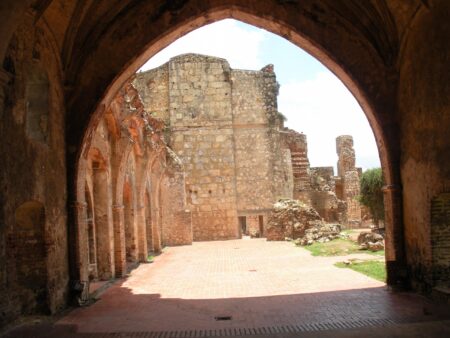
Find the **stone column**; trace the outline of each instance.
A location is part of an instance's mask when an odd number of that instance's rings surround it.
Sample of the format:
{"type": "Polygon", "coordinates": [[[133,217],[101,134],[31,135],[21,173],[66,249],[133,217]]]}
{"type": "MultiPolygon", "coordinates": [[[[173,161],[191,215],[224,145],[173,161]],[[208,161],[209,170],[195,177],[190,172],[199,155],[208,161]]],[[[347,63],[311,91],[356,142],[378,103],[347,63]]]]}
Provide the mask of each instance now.
{"type": "Polygon", "coordinates": [[[137,230],[138,258],[139,262],[146,262],[147,260],[147,251],[148,253],[147,244],[146,221],[145,211],[145,207],[141,205],[138,205],[136,214],[137,230]]]}
{"type": "Polygon", "coordinates": [[[114,269],[114,238],[113,221],[111,203],[110,182],[107,171],[98,169],[97,168],[94,172],[93,204],[97,243],[97,266],[99,279],[106,280],[113,278],[115,274],[114,269]]]}
{"type": "Polygon", "coordinates": [[[71,291],[79,304],[85,304],[89,299],[89,242],[87,218],[87,203],[83,201],[84,202],[74,202],[72,205],[73,219],[74,223],[69,228],[69,237],[72,241],[69,241],[69,249],[72,256],[71,275],[71,291]]]}
{"type": "Polygon", "coordinates": [[[394,287],[405,287],[407,274],[406,267],[406,262],[404,244],[404,239],[402,217],[402,191],[400,185],[387,185],[383,187],[385,212],[385,246],[386,258],[387,280],[387,285],[394,287]]]}
{"type": "Polygon", "coordinates": [[[70,243],[72,252],[74,257],[73,278],[83,282],[87,282],[89,278],[89,265],[88,254],[89,248],[87,222],[87,202],[74,202],[72,206],[75,224],[71,225],[71,229],[73,241],[70,243]]]}
{"type": "Polygon", "coordinates": [[[161,210],[159,208],[155,208],[151,214],[156,216],[152,217],[153,245],[154,245],[153,249],[155,253],[161,252],[162,247],[161,245],[161,241],[160,226],[161,218],[160,214],[161,210]]]}
{"type": "Polygon", "coordinates": [[[124,205],[119,205],[115,204],[117,205],[113,205],[113,212],[114,234],[114,250],[115,276],[118,278],[125,276],[127,272],[126,261],[125,235],[124,222],[124,205]]]}

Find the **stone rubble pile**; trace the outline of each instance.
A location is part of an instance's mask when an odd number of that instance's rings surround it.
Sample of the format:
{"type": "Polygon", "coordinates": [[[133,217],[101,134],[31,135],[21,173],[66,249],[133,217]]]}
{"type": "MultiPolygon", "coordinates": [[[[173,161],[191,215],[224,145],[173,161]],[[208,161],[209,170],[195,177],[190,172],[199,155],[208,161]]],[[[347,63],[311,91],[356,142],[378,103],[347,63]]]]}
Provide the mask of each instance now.
{"type": "Polygon", "coordinates": [[[360,249],[365,250],[376,251],[383,250],[384,248],[384,240],[383,236],[374,232],[371,232],[365,231],[360,233],[357,240],[360,247],[360,249]]]}
{"type": "Polygon", "coordinates": [[[303,246],[313,244],[314,242],[318,242],[323,243],[340,237],[341,226],[338,224],[333,224],[322,223],[314,225],[312,228],[306,230],[304,236],[300,238],[295,239],[295,244],[303,246]]]}
{"type": "Polygon", "coordinates": [[[325,242],[337,238],[341,230],[339,225],[324,223],[315,209],[297,200],[283,199],[275,203],[270,215],[266,231],[266,238],[270,241],[295,240],[296,245],[311,245],[314,241],[325,242]]]}

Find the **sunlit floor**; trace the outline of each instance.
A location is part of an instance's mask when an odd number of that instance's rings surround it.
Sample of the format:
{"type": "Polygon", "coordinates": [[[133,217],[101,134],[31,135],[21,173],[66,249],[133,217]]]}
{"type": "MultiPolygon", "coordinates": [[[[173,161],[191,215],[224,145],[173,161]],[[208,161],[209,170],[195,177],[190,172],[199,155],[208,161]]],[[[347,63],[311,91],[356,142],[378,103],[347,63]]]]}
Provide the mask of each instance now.
{"type": "Polygon", "coordinates": [[[366,320],[381,321],[385,319],[402,321],[423,316],[423,301],[421,297],[410,294],[393,294],[387,290],[385,284],[348,269],[337,268],[332,264],[346,257],[314,257],[306,250],[287,242],[268,242],[264,239],[244,239],[218,242],[202,242],[189,246],[168,248],[151,264],[145,264],[134,270],[129,278],[113,286],[103,293],[100,300],[89,307],[77,309],[59,321],[56,325],[74,325],[78,332],[142,332],[276,327],[320,323],[348,323],[366,320]]]}

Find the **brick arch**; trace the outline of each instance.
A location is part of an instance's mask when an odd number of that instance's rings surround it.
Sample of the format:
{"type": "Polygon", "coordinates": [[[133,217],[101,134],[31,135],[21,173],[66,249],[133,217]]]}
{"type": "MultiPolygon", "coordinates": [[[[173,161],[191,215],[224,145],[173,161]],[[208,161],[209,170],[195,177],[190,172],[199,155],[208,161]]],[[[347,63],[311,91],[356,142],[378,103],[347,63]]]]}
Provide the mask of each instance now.
{"type": "MultiPolygon", "coordinates": [[[[387,185],[386,193],[387,223],[392,224],[387,232],[389,238],[387,261],[403,260],[402,229],[398,124],[396,110],[396,89],[398,81],[394,66],[397,55],[396,27],[387,9],[370,5],[365,11],[356,1],[344,6],[322,3],[315,6],[307,1],[282,5],[275,1],[264,2],[254,1],[243,2],[234,0],[201,1],[191,0],[188,5],[160,7],[158,14],[151,12],[156,9],[147,3],[137,4],[126,12],[110,11],[103,15],[110,15],[111,24],[103,34],[85,29],[90,25],[88,17],[78,22],[86,28],[80,31],[73,27],[74,44],[86,42],[92,53],[72,58],[67,67],[67,80],[73,89],[68,95],[68,145],[79,149],[79,155],[83,152],[83,145],[89,142],[95,125],[122,86],[149,58],[180,37],[206,24],[228,18],[233,18],[270,31],[285,38],[314,56],[334,73],[344,83],[360,104],[374,133],[387,185]],[[349,31],[355,39],[348,39],[349,31]],[[285,10],[291,5],[292,12],[285,10]],[[153,13],[151,21],[147,19],[153,13]],[[116,55],[108,59],[107,55],[116,55]],[[378,28],[372,30],[371,25],[378,28]]],[[[76,158],[71,158],[69,153],[69,164],[78,162],[76,158]]]]}
{"type": "Polygon", "coordinates": [[[133,145],[130,141],[125,147],[121,157],[119,166],[117,170],[117,176],[115,184],[113,188],[115,189],[115,205],[121,205],[123,201],[123,188],[127,171],[128,165],[130,164],[130,160],[133,164],[134,169],[134,162],[133,145]]]}
{"type": "MultiPolygon", "coordinates": [[[[377,33],[364,31],[361,22],[345,27],[353,31],[359,43],[355,44],[345,40],[336,45],[336,39],[343,28],[338,28],[334,36],[309,19],[303,23],[293,20],[295,16],[280,11],[279,6],[271,3],[270,10],[256,4],[240,5],[237,1],[204,2],[195,9],[186,10],[186,14],[181,10],[169,25],[161,18],[152,23],[152,30],[161,35],[144,34],[135,27],[129,27],[130,23],[120,22],[131,30],[121,42],[102,46],[105,40],[117,37],[106,34],[97,41],[100,45],[89,58],[85,56],[80,57],[78,61],[69,65],[68,79],[78,89],[69,94],[69,142],[73,145],[82,144],[83,130],[89,135],[92,128],[88,120],[91,112],[95,111],[92,120],[97,120],[126,80],[150,57],[181,36],[208,23],[226,18],[235,18],[244,22],[266,29],[286,38],[314,56],[338,76],[354,95],[362,107],[374,132],[388,184],[398,184],[398,174],[395,161],[398,145],[392,111],[395,104],[395,90],[396,78],[390,66],[395,55],[395,42],[386,37],[396,29],[388,25],[388,30],[377,33]],[[112,55],[120,55],[108,69],[100,65],[107,58],[101,57],[105,53],[112,55]],[[88,80],[95,73],[103,75],[88,80]],[[76,121],[70,118],[76,110],[76,121]],[[99,92],[103,93],[100,101],[98,96],[99,92]],[[147,35],[147,38],[132,35],[147,35]],[[119,48],[121,52],[110,49],[119,48]],[[82,82],[85,86],[76,86],[82,82]],[[101,84],[98,79],[104,80],[101,84]],[[96,97],[90,97],[96,93],[96,97]]],[[[330,6],[330,18],[343,16],[343,9],[330,6]]],[[[312,8],[304,8],[305,13],[295,13],[307,17],[307,10],[313,11],[312,8]]],[[[346,10],[358,13],[358,5],[346,10]]],[[[140,11],[145,14],[151,9],[142,7],[140,11]]],[[[127,14],[139,16],[137,12],[131,11],[127,14]]],[[[117,33],[125,28],[120,29],[114,24],[117,33]]],[[[133,22],[140,19],[134,17],[133,22]]],[[[83,41],[83,36],[77,36],[83,41]]],[[[390,15],[384,14],[389,19],[390,15]]]]}

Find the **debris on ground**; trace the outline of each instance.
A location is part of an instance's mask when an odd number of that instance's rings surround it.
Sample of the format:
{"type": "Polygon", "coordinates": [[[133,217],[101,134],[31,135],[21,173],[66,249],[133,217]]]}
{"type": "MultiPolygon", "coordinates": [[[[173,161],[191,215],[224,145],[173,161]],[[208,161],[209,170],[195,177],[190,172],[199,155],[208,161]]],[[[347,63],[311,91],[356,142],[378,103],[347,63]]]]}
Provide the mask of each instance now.
{"type": "Polygon", "coordinates": [[[296,245],[309,245],[315,242],[327,242],[338,237],[341,230],[340,224],[328,224],[322,221],[321,217],[315,209],[297,200],[287,199],[282,199],[275,203],[272,211],[269,217],[266,233],[267,240],[274,241],[293,240],[296,245]]]}
{"type": "Polygon", "coordinates": [[[376,251],[383,250],[384,248],[384,240],[383,236],[374,232],[364,231],[359,234],[358,239],[359,240],[357,240],[360,247],[360,249],[365,250],[376,251]]]}

